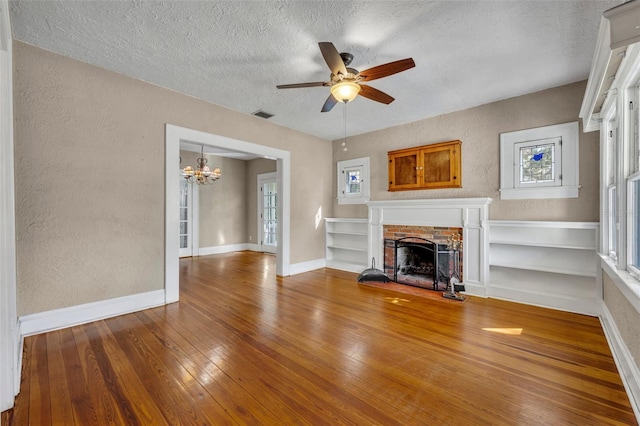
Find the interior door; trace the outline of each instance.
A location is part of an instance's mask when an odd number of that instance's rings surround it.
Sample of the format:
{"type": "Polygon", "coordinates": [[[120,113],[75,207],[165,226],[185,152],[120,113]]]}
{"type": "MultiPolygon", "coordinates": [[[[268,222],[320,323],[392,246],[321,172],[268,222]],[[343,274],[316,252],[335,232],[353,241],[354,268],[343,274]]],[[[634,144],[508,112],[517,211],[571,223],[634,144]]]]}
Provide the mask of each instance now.
{"type": "Polygon", "coordinates": [[[259,250],[265,252],[276,253],[277,249],[277,225],[278,221],[277,214],[277,188],[276,173],[258,174],[258,195],[259,199],[258,210],[258,214],[259,250]]]}
{"type": "Polygon", "coordinates": [[[180,184],[180,193],[179,236],[180,245],[179,248],[179,257],[193,257],[193,189],[192,184],[188,183],[185,179],[181,179],[180,184]]]}

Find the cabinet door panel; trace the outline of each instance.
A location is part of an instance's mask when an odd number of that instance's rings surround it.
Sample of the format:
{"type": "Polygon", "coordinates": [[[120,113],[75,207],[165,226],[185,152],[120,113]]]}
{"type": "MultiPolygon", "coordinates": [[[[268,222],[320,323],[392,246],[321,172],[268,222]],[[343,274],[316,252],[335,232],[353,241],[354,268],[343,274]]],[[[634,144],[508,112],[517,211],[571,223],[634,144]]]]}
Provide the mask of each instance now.
{"type": "Polygon", "coordinates": [[[450,183],[452,179],[451,166],[451,150],[447,147],[439,150],[427,151],[422,151],[423,163],[423,183],[427,185],[434,183],[450,183]]]}
{"type": "Polygon", "coordinates": [[[389,179],[390,177],[389,187],[395,189],[401,189],[414,188],[419,185],[418,165],[419,157],[419,152],[417,151],[408,153],[398,154],[390,157],[389,170],[389,179]]]}

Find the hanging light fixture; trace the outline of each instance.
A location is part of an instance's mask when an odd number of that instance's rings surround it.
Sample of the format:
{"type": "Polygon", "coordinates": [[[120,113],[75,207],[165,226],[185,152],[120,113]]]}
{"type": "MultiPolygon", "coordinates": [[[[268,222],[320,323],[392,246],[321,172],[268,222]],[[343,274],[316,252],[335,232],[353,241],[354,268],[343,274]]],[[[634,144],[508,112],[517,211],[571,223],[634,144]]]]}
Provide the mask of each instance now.
{"type": "Polygon", "coordinates": [[[358,95],[361,90],[361,86],[355,82],[342,80],[341,82],[335,84],[330,87],[330,91],[334,98],[341,102],[346,103],[352,101],[358,95]]]}
{"type": "Polygon", "coordinates": [[[195,169],[190,166],[186,166],[183,170],[183,176],[188,182],[202,185],[207,184],[211,184],[218,180],[221,176],[221,170],[217,167],[212,170],[207,166],[208,160],[204,156],[204,145],[201,148],[201,157],[197,158],[197,168],[195,169]]]}

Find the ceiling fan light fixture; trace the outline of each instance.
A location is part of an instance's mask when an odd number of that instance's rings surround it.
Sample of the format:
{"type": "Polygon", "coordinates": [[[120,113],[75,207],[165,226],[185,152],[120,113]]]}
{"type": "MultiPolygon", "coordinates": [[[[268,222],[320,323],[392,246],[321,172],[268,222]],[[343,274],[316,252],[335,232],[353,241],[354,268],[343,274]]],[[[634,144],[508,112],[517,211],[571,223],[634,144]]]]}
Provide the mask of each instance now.
{"type": "Polygon", "coordinates": [[[330,90],[332,95],[339,101],[345,103],[352,101],[358,95],[361,90],[361,86],[355,82],[347,81],[342,81],[331,86],[330,90]]]}

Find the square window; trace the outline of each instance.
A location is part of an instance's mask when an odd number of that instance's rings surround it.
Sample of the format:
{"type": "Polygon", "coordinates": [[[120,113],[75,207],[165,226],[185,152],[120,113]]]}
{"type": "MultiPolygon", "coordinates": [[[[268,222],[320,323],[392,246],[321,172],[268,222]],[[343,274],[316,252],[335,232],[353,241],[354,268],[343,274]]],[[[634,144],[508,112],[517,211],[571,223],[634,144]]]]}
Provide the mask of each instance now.
{"type": "Polygon", "coordinates": [[[542,184],[547,185],[561,185],[560,176],[556,174],[556,157],[560,157],[560,138],[553,138],[555,139],[528,142],[516,144],[517,152],[517,157],[516,161],[519,168],[517,187],[534,184],[538,185],[542,184]],[[558,150],[558,155],[555,154],[558,150]]]}
{"type": "Polygon", "coordinates": [[[369,201],[369,157],[364,157],[351,160],[338,161],[337,166],[337,194],[338,204],[363,204],[369,201]]]}
{"type": "Polygon", "coordinates": [[[358,169],[345,170],[345,176],[346,180],[345,185],[345,195],[349,196],[350,195],[361,195],[361,168],[356,168],[358,169]]]}
{"type": "Polygon", "coordinates": [[[534,199],[557,198],[577,198],[579,189],[578,180],[578,139],[579,131],[578,122],[561,124],[500,134],[500,193],[501,199],[534,199]]]}

